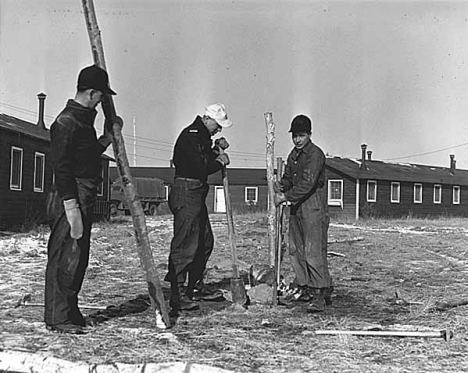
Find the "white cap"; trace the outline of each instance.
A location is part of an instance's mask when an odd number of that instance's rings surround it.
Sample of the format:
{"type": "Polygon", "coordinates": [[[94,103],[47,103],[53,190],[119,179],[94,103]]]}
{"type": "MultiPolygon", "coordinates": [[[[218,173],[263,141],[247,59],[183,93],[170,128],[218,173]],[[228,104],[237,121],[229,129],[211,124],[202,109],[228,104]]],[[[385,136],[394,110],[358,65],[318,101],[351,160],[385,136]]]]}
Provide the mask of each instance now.
{"type": "Polygon", "coordinates": [[[232,121],[228,120],[227,114],[224,105],[219,103],[218,103],[207,106],[205,109],[205,115],[215,120],[220,126],[224,128],[228,128],[232,126],[232,121]]]}

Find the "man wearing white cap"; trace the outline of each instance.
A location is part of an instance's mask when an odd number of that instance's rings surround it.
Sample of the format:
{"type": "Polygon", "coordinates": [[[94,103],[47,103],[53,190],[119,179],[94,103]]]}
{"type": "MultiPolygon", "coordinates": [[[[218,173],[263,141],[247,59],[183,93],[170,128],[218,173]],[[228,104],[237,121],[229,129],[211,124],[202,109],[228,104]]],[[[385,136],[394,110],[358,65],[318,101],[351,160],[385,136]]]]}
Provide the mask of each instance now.
{"type": "Polygon", "coordinates": [[[169,261],[169,268],[165,280],[171,283],[171,294],[170,305],[174,312],[197,309],[199,305],[192,300],[196,289],[202,282],[207,262],[213,249],[214,239],[205,202],[208,191],[207,177],[229,164],[229,156],[223,151],[221,155],[218,148],[226,149],[229,145],[223,137],[217,141],[214,148],[211,138],[223,129],[231,127],[232,123],[228,118],[224,104],[217,103],[207,106],[203,117],[197,116],[192,124],[185,128],[180,134],[175,145],[173,155],[173,162],[175,166],[175,179],[169,195],[169,206],[174,216],[174,236],[171,242],[169,261]],[[188,276],[188,286],[184,287],[188,276]]]}

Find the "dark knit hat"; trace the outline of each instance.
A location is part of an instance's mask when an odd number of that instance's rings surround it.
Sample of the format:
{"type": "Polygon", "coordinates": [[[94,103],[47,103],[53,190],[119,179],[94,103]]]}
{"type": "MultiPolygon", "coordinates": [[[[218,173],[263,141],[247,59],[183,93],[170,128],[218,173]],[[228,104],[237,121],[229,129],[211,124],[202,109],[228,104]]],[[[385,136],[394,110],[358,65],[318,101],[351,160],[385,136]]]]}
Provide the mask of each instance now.
{"type": "Polygon", "coordinates": [[[311,119],[304,115],[298,115],[292,120],[291,125],[291,127],[289,131],[289,132],[296,133],[304,132],[305,133],[310,133],[311,131],[312,124],[311,119]]]}
{"type": "Polygon", "coordinates": [[[79,74],[78,79],[77,88],[79,91],[89,89],[93,89],[101,91],[104,94],[117,95],[109,86],[109,81],[107,72],[103,69],[95,65],[91,65],[81,70],[79,74]]]}

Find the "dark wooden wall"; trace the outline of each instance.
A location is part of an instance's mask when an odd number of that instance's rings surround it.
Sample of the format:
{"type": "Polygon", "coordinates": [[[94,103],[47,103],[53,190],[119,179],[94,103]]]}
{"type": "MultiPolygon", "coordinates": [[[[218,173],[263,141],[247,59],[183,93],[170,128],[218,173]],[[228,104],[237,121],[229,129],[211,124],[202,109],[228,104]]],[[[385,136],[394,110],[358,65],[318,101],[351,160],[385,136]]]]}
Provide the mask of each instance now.
{"type": "Polygon", "coordinates": [[[23,134],[0,129],[0,158],[2,161],[0,165],[0,229],[4,229],[9,227],[31,223],[42,222],[45,217],[45,205],[47,193],[50,189],[52,181],[52,170],[49,155],[49,142],[47,141],[27,136],[23,134]],[[22,190],[18,191],[10,189],[11,146],[23,148],[22,190]],[[34,160],[35,152],[45,153],[44,192],[33,192],[34,164],[34,160]]]}

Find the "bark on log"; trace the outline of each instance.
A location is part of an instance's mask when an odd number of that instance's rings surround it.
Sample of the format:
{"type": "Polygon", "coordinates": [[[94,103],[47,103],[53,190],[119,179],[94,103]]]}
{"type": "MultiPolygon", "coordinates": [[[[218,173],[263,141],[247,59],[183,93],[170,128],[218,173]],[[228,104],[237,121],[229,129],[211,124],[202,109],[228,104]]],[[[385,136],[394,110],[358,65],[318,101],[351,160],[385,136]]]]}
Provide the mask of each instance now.
{"type": "Polygon", "coordinates": [[[275,231],[276,221],[276,210],[274,200],[274,194],[273,184],[275,179],[274,174],[274,154],[275,132],[275,126],[273,120],[272,113],[268,112],[264,114],[267,132],[266,155],[266,167],[268,190],[268,216],[267,214],[268,225],[269,261],[270,266],[275,266],[275,240],[276,236],[275,231]]]}
{"type": "Polygon", "coordinates": [[[155,363],[129,364],[122,363],[104,364],[90,364],[83,362],[72,362],[62,359],[53,357],[48,354],[43,354],[14,351],[0,351],[0,372],[33,373],[57,373],[62,372],[85,373],[189,373],[234,373],[232,371],[206,365],[181,362],[155,363]]]}
{"type": "MultiPolygon", "coordinates": [[[[167,303],[166,303],[154,262],[147,232],[146,221],[143,209],[136,191],[131,174],[127,155],[123,138],[120,127],[116,122],[117,118],[116,111],[112,97],[106,94],[103,99],[102,106],[106,119],[111,124],[111,128],[106,128],[112,133],[112,142],[114,154],[123,186],[126,200],[131,212],[134,228],[136,241],[139,253],[141,264],[146,273],[146,275],[151,303],[156,321],[156,325],[160,324],[159,313],[166,327],[171,327],[171,322],[169,316],[167,303]]],[[[93,0],[82,0],[86,24],[90,41],[93,58],[96,65],[107,71],[106,67],[100,31],[98,27],[97,19],[94,7],[93,0]]]]}
{"type": "MultiPolygon", "coordinates": [[[[276,258],[276,209],[274,199],[274,193],[273,184],[275,180],[274,171],[274,159],[275,127],[272,116],[272,113],[268,112],[264,114],[267,132],[266,155],[266,169],[267,177],[269,202],[267,219],[268,221],[268,231],[269,253],[269,263],[271,268],[275,269],[276,263],[275,256],[276,258]]],[[[272,287],[272,304],[277,305],[277,286],[276,277],[275,275],[274,283],[272,287]]]]}

